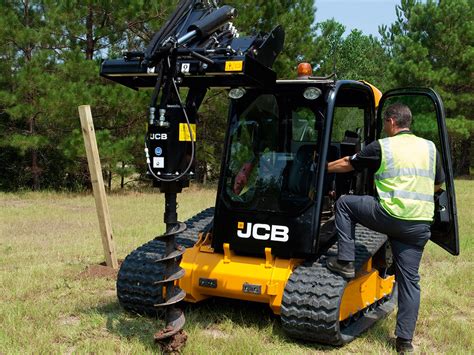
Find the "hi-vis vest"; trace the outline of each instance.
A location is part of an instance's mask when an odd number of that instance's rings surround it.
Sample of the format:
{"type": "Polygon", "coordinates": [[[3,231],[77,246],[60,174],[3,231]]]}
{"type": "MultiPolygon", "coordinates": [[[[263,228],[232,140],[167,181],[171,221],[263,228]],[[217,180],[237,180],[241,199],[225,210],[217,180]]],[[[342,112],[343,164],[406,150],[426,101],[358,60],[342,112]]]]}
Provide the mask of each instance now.
{"type": "Polygon", "coordinates": [[[408,133],[409,134],[400,134],[396,136],[379,140],[381,148],[381,164],[375,175],[375,183],[382,208],[391,215],[399,219],[408,220],[432,221],[434,214],[434,189],[436,166],[436,149],[433,142],[420,138],[408,133]]]}

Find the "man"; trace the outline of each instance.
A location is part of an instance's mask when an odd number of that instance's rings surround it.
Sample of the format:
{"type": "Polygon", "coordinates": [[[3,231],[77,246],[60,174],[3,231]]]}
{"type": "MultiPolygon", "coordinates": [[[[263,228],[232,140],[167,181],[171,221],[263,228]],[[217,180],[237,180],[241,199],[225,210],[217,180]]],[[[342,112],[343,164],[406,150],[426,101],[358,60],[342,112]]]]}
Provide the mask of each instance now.
{"type": "Polygon", "coordinates": [[[395,266],[395,276],[398,286],[398,309],[396,331],[396,348],[398,352],[413,352],[412,340],[418,314],[420,298],[419,276],[418,271],[424,247],[430,237],[430,227],[434,214],[434,191],[438,190],[445,179],[439,156],[433,142],[415,136],[410,130],[412,115],[409,108],[402,104],[393,104],[384,111],[384,130],[388,137],[371,143],[354,156],[341,158],[328,164],[328,173],[339,173],[368,168],[375,174],[375,183],[378,197],[349,195],[341,196],[336,203],[336,213],[335,222],[338,235],[338,256],[327,259],[327,268],[347,278],[353,278],[355,274],[354,265],[355,255],[355,224],[360,223],[368,228],[388,235],[391,243],[395,266]]]}

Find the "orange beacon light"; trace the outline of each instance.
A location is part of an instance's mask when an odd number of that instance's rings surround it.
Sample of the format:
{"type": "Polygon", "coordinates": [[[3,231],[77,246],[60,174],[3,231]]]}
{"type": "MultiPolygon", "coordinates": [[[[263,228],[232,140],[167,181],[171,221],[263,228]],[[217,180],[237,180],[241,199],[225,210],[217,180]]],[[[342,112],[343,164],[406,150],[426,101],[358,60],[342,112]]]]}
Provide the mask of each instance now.
{"type": "Polygon", "coordinates": [[[298,72],[298,79],[306,79],[310,76],[312,75],[313,71],[310,63],[300,63],[298,66],[297,70],[298,72]]]}

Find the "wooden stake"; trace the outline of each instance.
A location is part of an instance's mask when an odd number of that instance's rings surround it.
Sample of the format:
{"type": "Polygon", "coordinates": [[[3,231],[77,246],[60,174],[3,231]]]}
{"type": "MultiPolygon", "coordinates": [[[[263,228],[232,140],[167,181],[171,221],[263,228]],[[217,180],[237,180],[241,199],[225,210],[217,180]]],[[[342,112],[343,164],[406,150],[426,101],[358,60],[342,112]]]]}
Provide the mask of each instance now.
{"type": "Polygon", "coordinates": [[[110,216],[106,196],[99,156],[94,128],[90,105],[83,105],[78,107],[89,168],[98,217],[104,252],[107,266],[117,269],[118,265],[113,238],[110,216]]]}

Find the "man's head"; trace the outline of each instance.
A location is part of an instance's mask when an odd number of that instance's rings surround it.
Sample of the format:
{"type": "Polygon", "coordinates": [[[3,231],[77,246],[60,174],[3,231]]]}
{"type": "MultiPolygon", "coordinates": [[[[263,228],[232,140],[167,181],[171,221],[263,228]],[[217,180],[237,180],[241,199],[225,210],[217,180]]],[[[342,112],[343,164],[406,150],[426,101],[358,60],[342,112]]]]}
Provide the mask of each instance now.
{"type": "Polygon", "coordinates": [[[400,103],[396,103],[391,105],[385,110],[383,118],[384,118],[384,129],[388,136],[392,136],[400,131],[410,129],[411,124],[412,120],[412,114],[410,110],[406,105],[400,103]]]}

